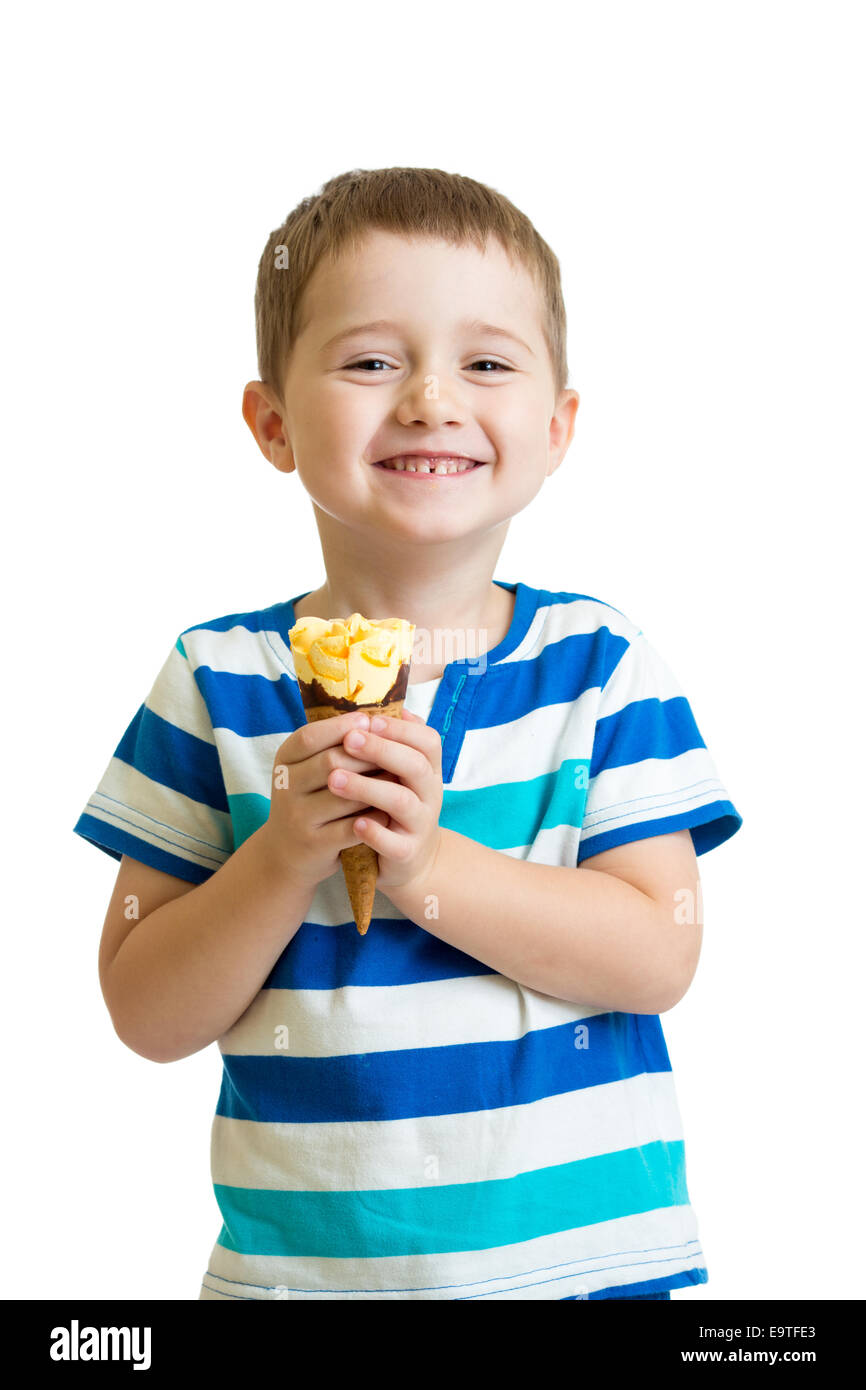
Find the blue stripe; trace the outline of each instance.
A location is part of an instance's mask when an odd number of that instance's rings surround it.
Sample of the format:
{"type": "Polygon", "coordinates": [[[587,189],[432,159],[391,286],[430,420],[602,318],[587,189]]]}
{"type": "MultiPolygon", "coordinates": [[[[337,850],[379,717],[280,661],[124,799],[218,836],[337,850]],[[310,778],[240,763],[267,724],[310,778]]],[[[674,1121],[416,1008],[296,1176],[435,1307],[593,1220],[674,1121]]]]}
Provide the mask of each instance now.
{"type": "Polygon", "coordinates": [[[496,974],[489,966],[462,952],[406,919],[373,918],[366,936],[360,936],[350,915],[345,922],[335,927],[306,922],[298,929],[289,946],[278,959],[262,987],[301,990],[343,988],[347,986],[390,986],[496,974]]]}
{"type": "Polygon", "coordinates": [[[578,850],[578,866],[594,855],[616,846],[657,835],[671,833],[680,829],[690,829],[696,855],[700,855],[718,846],[732,836],[742,823],[742,818],[729,800],[720,800],[673,815],[646,820],[593,834],[581,839],[578,850]]]}
{"type": "Polygon", "coordinates": [[[595,778],[598,772],[650,759],[670,759],[690,750],[706,748],[688,703],[684,697],[674,697],[664,701],[653,698],[632,702],[616,713],[597,719],[590,775],[595,778]]]}
{"type": "Polygon", "coordinates": [[[166,850],[158,849],[138,836],[126,832],[85,812],[81,814],[73,831],[119,862],[123,854],[156,869],[196,884],[207,881],[223,861],[214,858],[212,868],[201,867],[166,850]]]}
{"type": "Polygon", "coordinates": [[[601,688],[610,676],[628,645],[627,641],[603,627],[594,632],[574,635],[547,644],[538,655],[508,664],[488,667],[483,679],[468,680],[466,694],[473,693],[468,729],[490,728],[513,722],[541,708],[575,701],[589,690],[601,688]]]}
{"type": "MultiPolygon", "coordinates": [[[[663,1275],[656,1279],[642,1279],[640,1283],[628,1284],[611,1284],[605,1289],[597,1289],[588,1294],[584,1301],[612,1298],[634,1298],[635,1302],[646,1299],[656,1301],[670,1299],[670,1289],[691,1289],[697,1284],[704,1284],[709,1281],[706,1272],[706,1265],[695,1265],[690,1269],[683,1269],[676,1275],[663,1275]]],[[[577,1302],[581,1294],[571,1294],[566,1298],[562,1298],[561,1302],[577,1302]]]]}
{"type": "MultiPolygon", "coordinates": [[[[276,632],[288,643],[288,630],[294,623],[292,600],[286,600],[260,610],[241,611],[194,624],[187,628],[181,633],[181,638],[198,631],[226,632],[236,627],[242,627],[252,633],[276,632]]],[[[307,595],[297,595],[298,601],[307,595]]]]}
{"type": "Polygon", "coordinates": [[[616,1284],[589,1294],[589,1300],[602,1300],[610,1298],[664,1298],[669,1297],[670,1290],[708,1283],[708,1273],[705,1265],[696,1266],[688,1270],[650,1280],[627,1284],[616,1284]]]}
{"type": "Polygon", "coordinates": [[[642,1293],[634,1294],[612,1293],[607,1290],[601,1290],[599,1296],[603,1295],[606,1298],[618,1298],[626,1301],[661,1301],[670,1299],[670,1294],[669,1290],[657,1292],[642,1293]]]}
{"type": "Polygon", "coordinates": [[[218,811],[228,812],[228,804],[216,746],[184,731],[158,715],[142,704],[118,744],[114,756],[154,781],[218,811]]]}
{"type": "Polygon", "coordinates": [[[460,1113],[520,1105],[652,1071],[670,1071],[670,1063],[660,1030],[640,1030],[636,1015],[615,1012],[537,1030],[514,1039],[319,1057],[223,1054],[223,1080],[216,1113],[228,1118],[271,1123],[363,1122],[460,1113]]]}
{"type": "Polygon", "coordinates": [[[209,711],[214,728],[227,728],[242,737],[259,737],[280,732],[286,737],[306,723],[297,681],[287,674],[281,675],[277,681],[261,675],[245,675],[215,670],[204,664],[196,668],[195,677],[209,711]]]}
{"type": "Polygon", "coordinates": [[[218,1241],[225,1248],[248,1255],[350,1259],[363,1250],[365,1259],[491,1249],[667,1207],[688,1204],[682,1141],[658,1142],[502,1178],[473,1183],[352,1191],[301,1191],[242,1188],[213,1184],[224,1222],[218,1241]]]}

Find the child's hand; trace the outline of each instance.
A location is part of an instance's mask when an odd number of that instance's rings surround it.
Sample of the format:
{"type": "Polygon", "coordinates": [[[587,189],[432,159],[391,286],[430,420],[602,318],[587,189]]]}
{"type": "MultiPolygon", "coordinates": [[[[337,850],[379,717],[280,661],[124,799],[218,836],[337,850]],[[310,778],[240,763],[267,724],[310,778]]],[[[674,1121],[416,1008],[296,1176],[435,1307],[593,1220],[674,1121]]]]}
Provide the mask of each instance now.
{"type": "Polygon", "coordinates": [[[367,814],[352,823],[357,838],[375,851],[380,859],[377,886],[384,891],[424,878],[435,860],[441,836],[439,821],[443,797],[441,735],[404,707],[401,718],[374,717],[368,734],[358,730],[346,732],[342,745],[356,757],[370,760],[386,774],[375,779],[359,771],[334,771],[328,775],[328,787],[338,797],[345,797],[353,804],[359,801],[386,812],[385,824],[367,814]]]}
{"type": "Polygon", "coordinates": [[[369,717],[352,710],[344,714],[302,725],[284,740],[275,756],[272,777],[270,813],[262,831],[270,859],[278,864],[287,879],[302,887],[313,888],[340,868],[339,851],[359,842],[359,837],[353,829],[353,818],[364,812],[369,821],[387,823],[388,818],[384,811],[371,810],[366,789],[375,787],[376,764],[351,755],[343,747],[343,738],[351,728],[369,723],[369,717]],[[337,768],[349,768],[360,784],[361,800],[335,794],[329,789],[328,776],[337,768]],[[374,776],[360,779],[363,772],[371,772],[374,776]]]}

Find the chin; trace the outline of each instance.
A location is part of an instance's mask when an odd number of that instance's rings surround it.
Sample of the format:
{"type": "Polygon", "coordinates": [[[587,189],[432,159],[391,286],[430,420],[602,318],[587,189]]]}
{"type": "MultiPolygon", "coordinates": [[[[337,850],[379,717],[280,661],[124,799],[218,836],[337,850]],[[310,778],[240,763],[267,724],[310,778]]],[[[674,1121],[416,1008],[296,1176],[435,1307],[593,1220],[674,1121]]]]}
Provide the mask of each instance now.
{"type": "Polygon", "coordinates": [[[418,517],[416,524],[409,523],[405,525],[394,524],[387,527],[389,532],[400,535],[407,540],[428,544],[447,543],[475,535],[478,528],[468,524],[465,517],[460,518],[459,524],[455,522],[445,525],[429,517],[418,517]]]}

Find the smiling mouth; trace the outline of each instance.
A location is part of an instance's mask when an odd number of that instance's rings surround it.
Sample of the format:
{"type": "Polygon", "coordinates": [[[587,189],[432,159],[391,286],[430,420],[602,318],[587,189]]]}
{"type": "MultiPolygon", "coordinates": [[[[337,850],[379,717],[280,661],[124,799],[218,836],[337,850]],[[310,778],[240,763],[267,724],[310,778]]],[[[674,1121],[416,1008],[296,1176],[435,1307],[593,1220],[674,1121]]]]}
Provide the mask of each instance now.
{"type": "Polygon", "coordinates": [[[420,456],[404,456],[378,462],[373,465],[385,471],[412,476],[459,476],[486,466],[481,462],[456,457],[446,458],[427,458],[420,456]]]}

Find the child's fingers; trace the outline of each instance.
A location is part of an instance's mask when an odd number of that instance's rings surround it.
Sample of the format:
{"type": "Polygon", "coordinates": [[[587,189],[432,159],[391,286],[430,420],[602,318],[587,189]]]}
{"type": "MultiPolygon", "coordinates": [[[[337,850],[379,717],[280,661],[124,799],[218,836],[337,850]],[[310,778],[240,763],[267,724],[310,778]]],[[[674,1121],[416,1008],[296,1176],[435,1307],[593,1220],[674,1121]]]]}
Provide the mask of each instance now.
{"type": "Polygon", "coordinates": [[[410,833],[416,833],[423,825],[424,805],[412,789],[398,780],[369,777],[350,772],[342,772],[329,777],[329,787],[337,797],[359,799],[366,795],[370,806],[384,811],[396,823],[410,833]]]}
{"type": "MultiPolygon", "coordinates": [[[[441,777],[441,743],[437,732],[424,728],[426,736],[421,747],[417,741],[414,745],[400,738],[390,738],[390,728],[381,734],[352,729],[344,740],[347,751],[356,757],[372,759],[377,766],[395,775],[421,799],[425,798],[431,788],[441,777]]],[[[403,721],[385,719],[385,725],[397,724],[403,721]]],[[[412,732],[419,733],[419,726],[414,726],[412,732]]]]}
{"type": "Polygon", "coordinates": [[[328,786],[323,789],[311,792],[309,797],[310,807],[310,823],[315,826],[327,825],[345,819],[348,815],[352,818],[367,814],[371,809],[369,800],[351,799],[336,795],[328,786]]]}
{"type": "Polygon", "coordinates": [[[366,808],[327,822],[320,828],[323,840],[335,854],[343,849],[363,842],[354,827],[356,820],[362,817],[368,823],[373,823],[378,827],[387,826],[389,818],[383,811],[366,808]]]}
{"type": "MultiPolygon", "coordinates": [[[[374,740],[379,739],[417,749],[424,754],[434,768],[441,774],[442,760],[442,742],[440,733],[417,716],[411,719],[377,716],[373,714],[368,737],[374,740]]],[[[351,728],[344,732],[351,733],[351,728]]],[[[366,734],[367,730],[360,730],[366,734]]]]}
{"type": "Polygon", "coordinates": [[[279,751],[281,761],[289,764],[304,761],[327,748],[340,744],[347,733],[353,728],[369,729],[369,716],[356,711],[349,711],[341,715],[319,720],[301,726],[286,738],[279,751]]]}

